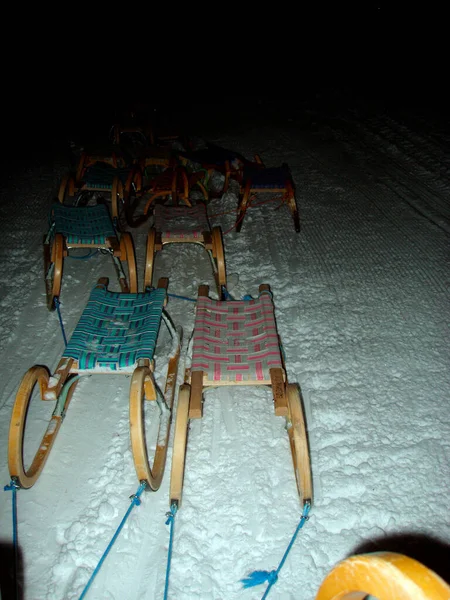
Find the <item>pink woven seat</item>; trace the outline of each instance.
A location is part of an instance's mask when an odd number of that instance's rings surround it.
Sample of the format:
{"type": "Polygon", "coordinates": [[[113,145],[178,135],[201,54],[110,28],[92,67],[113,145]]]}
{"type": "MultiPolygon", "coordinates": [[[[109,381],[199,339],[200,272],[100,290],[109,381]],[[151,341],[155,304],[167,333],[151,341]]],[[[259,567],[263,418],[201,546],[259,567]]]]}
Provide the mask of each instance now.
{"type": "Polygon", "coordinates": [[[203,232],[210,231],[210,227],[206,212],[206,207],[202,204],[198,204],[191,207],[185,206],[169,206],[158,204],[154,208],[155,229],[161,232],[163,241],[176,238],[181,240],[188,239],[197,239],[200,243],[203,239],[203,232]]]}
{"type": "Polygon", "coordinates": [[[270,294],[262,293],[258,299],[241,301],[216,301],[204,296],[198,297],[193,339],[193,351],[191,371],[203,371],[207,379],[212,385],[217,385],[221,382],[228,384],[238,384],[271,383],[270,369],[282,368],[282,360],[274,314],[274,308],[270,294]]]}
{"type": "Polygon", "coordinates": [[[219,226],[210,227],[206,207],[202,202],[191,206],[185,206],[156,204],[154,208],[154,223],[148,234],[147,241],[146,264],[144,279],[144,289],[152,285],[153,269],[156,253],[162,250],[165,245],[172,244],[183,244],[188,243],[195,244],[203,248],[208,254],[211,261],[214,278],[217,286],[218,298],[222,300],[225,296],[226,284],[226,272],[222,233],[219,226]]]}

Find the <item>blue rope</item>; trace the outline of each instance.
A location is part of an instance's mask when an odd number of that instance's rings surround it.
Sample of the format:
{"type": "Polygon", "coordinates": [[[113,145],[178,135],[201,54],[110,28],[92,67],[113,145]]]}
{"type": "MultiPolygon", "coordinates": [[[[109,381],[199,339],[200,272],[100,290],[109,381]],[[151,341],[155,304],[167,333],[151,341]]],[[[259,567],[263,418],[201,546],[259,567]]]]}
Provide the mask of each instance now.
{"type": "MultiPolygon", "coordinates": [[[[269,295],[271,299],[273,299],[273,295],[271,291],[269,290],[263,290],[263,291],[259,293],[258,298],[262,296],[261,295],[265,294],[269,295]]],[[[248,301],[254,299],[252,295],[248,294],[247,294],[242,297],[242,300],[248,301]]]]}
{"type": "Polygon", "coordinates": [[[173,539],[174,523],[175,517],[177,510],[176,504],[172,504],[169,512],[165,514],[168,518],[165,524],[170,526],[170,535],[168,553],[166,572],[165,586],[164,593],[164,600],[167,600],[168,596],[169,579],[170,575],[171,564],[173,543],[173,539]]]}
{"type": "Polygon", "coordinates": [[[222,286],[222,293],[226,301],[233,301],[235,300],[231,294],[230,294],[225,286],[222,286]]]}
{"type": "Polygon", "coordinates": [[[300,521],[296,529],[277,569],[270,571],[258,570],[251,573],[245,578],[241,580],[245,589],[267,582],[269,583],[261,600],[265,600],[266,599],[271,588],[277,582],[279,573],[282,568],[293,545],[300,530],[308,519],[311,506],[309,501],[304,504],[303,512],[301,516],[300,521]]]}
{"type": "Polygon", "coordinates": [[[189,297],[178,295],[170,293],[167,294],[167,295],[174,298],[181,299],[193,302],[197,302],[197,300],[189,297]]]}
{"type": "Polygon", "coordinates": [[[82,600],[85,596],[89,588],[99,571],[103,563],[120,533],[134,506],[139,506],[141,503],[140,497],[147,485],[147,482],[143,481],[142,480],[136,493],[130,497],[131,499],[131,503],[126,513],[106,549],[99,562],[97,566],[94,570],[91,576],[78,600],[82,600]]]}
{"type": "Polygon", "coordinates": [[[62,333],[64,341],[65,347],[67,347],[67,343],[68,344],[66,335],[60,309],[60,305],[59,298],[55,298],[54,300],[58,315],[60,323],[62,333]]]}
{"type": "MultiPolygon", "coordinates": [[[[197,299],[179,295],[169,293],[167,294],[170,298],[171,297],[184,300],[193,302],[197,302],[197,299]]],[[[222,286],[222,292],[226,301],[231,301],[235,299],[229,294],[229,293],[225,287],[226,286],[222,286]]]]}
{"type": "Polygon", "coordinates": [[[17,509],[17,491],[20,487],[17,482],[15,478],[12,478],[10,484],[4,486],[4,491],[12,491],[12,509],[13,531],[13,543],[14,555],[13,574],[15,589],[15,598],[18,599],[19,598],[18,587],[17,572],[18,560],[18,536],[17,532],[18,528],[17,509]]]}

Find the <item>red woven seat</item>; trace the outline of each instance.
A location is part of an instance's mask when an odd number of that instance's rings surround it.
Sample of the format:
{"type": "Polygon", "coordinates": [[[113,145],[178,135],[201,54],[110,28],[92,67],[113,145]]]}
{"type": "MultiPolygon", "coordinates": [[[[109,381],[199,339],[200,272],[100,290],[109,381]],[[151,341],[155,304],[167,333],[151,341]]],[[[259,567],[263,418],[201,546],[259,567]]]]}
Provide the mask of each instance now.
{"type": "Polygon", "coordinates": [[[197,204],[191,207],[183,206],[172,206],[157,204],[154,210],[154,222],[156,230],[161,232],[162,236],[163,242],[174,238],[191,240],[192,239],[202,241],[204,232],[211,231],[206,212],[206,206],[203,204],[197,204]]]}
{"type": "Polygon", "coordinates": [[[207,377],[204,383],[210,382],[215,385],[221,382],[228,384],[271,383],[270,369],[283,367],[271,296],[267,293],[262,293],[258,299],[245,301],[215,301],[207,297],[199,296],[198,300],[194,330],[193,345],[193,354],[191,371],[203,371],[207,377]]]}

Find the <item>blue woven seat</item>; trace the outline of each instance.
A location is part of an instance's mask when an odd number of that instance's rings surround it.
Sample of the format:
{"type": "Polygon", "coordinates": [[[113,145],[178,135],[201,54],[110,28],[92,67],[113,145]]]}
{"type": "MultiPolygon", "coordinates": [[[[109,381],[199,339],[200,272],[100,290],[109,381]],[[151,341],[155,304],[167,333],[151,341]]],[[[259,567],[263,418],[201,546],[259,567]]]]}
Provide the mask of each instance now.
{"type": "Polygon", "coordinates": [[[72,358],[78,361],[78,371],[132,372],[140,359],[153,359],[166,293],[164,289],[159,288],[145,293],[129,294],[109,292],[106,288],[95,287],[92,293],[63,355],[64,358],[72,358]]]}
{"type": "Polygon", "coordinates": [[[67,206],[59,203],[55,203],[52,208],[52,218],[55,224],[54,233],[60,233],[64,235],[68,244],[105,245],[107,237],[116,237],[116,233],[108,210],[107,206],[103,204],[99,204],[94,206],[82,207],[67,206]]]}
{"type": "Polygon", "coordinates": [[[83,182],[86,187],[100,189],[110,190],[112,187],[113,179],[117,175],[124,185],[129,175],[130,169],[126,167],[116,168],[107,163],[97,162],[87,168],[82,177],[83,182]]]}
{"type": "Polygon", "coordinates": [[[288,167],[283,165],[279,167],[260,168],[251,166],[244,167],[244,177],[243,175],[244,182],[251,178],[251,188],[278,188],[282,189],[286,186],[286,181],[291,178],[290,172],[288,167]]]}

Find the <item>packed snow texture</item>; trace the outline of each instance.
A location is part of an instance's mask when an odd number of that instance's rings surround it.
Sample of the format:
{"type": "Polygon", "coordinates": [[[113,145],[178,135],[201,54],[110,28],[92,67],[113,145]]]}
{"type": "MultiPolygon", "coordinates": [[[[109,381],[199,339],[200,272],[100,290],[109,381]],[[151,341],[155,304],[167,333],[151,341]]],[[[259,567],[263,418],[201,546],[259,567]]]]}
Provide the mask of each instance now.
{"type": "MultiPolygon", "coordinates": [[[[288,380],[301,386],[307,420],[315,496],[310,518],[300,533],[270,595],[280,600],[312,600],[326,574],[339,561],[358,551],[391,549],[416,556],[419,548],[439,549],[418,558],[448,558],[450,451],[448,317],[450,141],[434,122],[412,116],[408,119],[325,102],[285,108],[269,103],[250,108],[240,124],[194,132],[250,158],[257,152],[268,167],[288,163],[293,174],[302,230],[296,235],[287,207],[273,201],[249,209],[239,235],[232,229],[237,199],[237,186],[208,205],[212,225],[222,225],[231,295],[257,294],[259,283],[269,283],[273,292],[278,329],[284,349],[288,380]]],[[[243,591],[240,580],[254,569],[276,569],[300,519],[300,511],[284,418],[275,416],[269,388],[225,387],[206,392],[203,419],[190,421],[183,502],[176,516],[169,597],[178,600],[255,600],[263,596],[264,586],[243,591]]],[[[129,375],[82,377],[42,475],[33,488],[18,491],[18,533],[24,600],[70,600],[78,598],[121,520],[138,485],[131,454],[128,411],[129,375]]],[[[48,227],[48,211],[68,161],[57,152],[4,181],[0,206],[1,255],[0,338],[2,478],[8,484],[7,445],[9,422],[16,392],[24,372],[35,363],[54,369],[65,347],[56,313],[47,311],[43,281],[42,238],[48,227]]],[[[166,471],[160,491],[143,493],[86,597],[114,600],[163,598],[169,534],[167,524],[173,425],[166,471]]],[[[199,284],[206,283],[216,295],[209,258],[200,246],[173,244],[157,254],[154,278],[169,276],[169,293],[195,298],[199,284]]],[[[109,276],[111,289],[119,290],[111,259],[98,255],[87,261],[65,260],[60,310],[69,337],[93,287],[100,276],[109,276]]],[[[187,345],[193,325],[195,303],[171,297],[167,309],[174,323],[185,331],[177,383],[183,381],[187,345]]],[[[30,409],[30,436],[39,441],[55,404],[34,400],[30,409]]],[[[0,508],[0,543],[7,548],[12,542],[11,492],[2,493],[0,508]]],[[[156,354],[156,373],[161,383],[172,345],[163,328],[156,354]]],[[[136,246],[139,280],[143,279],[147,225],[132,231],[136,246]]],[[[151,402],[146,408],[149,440],[156,440],[159,409],[151,402]]]]}

